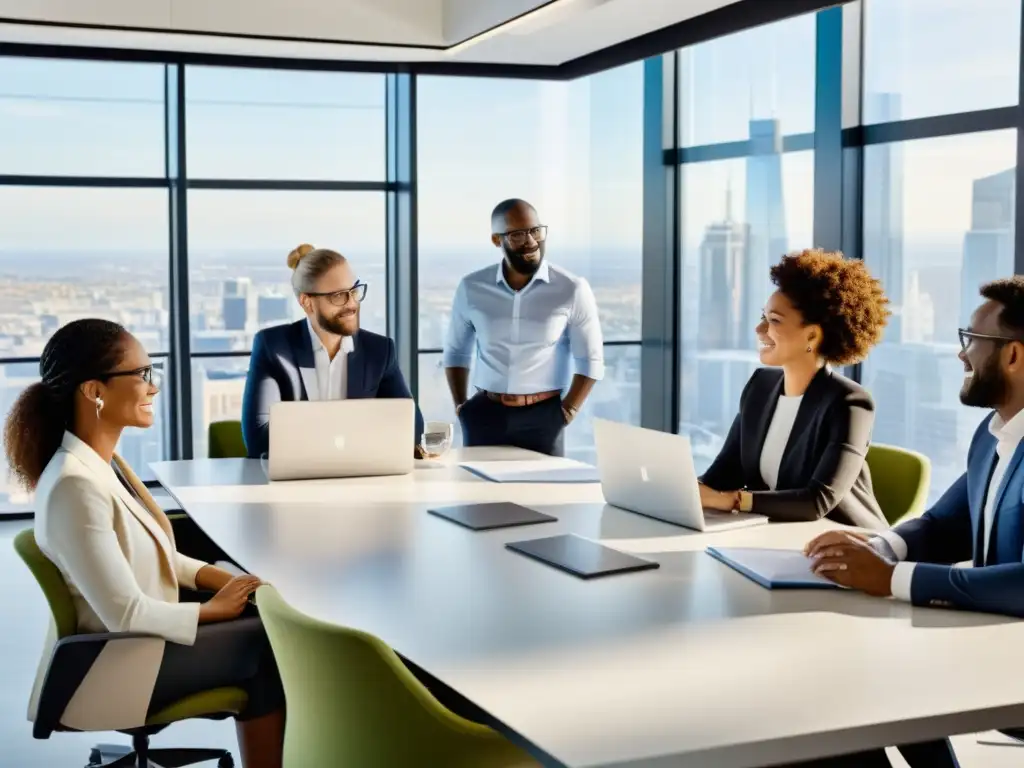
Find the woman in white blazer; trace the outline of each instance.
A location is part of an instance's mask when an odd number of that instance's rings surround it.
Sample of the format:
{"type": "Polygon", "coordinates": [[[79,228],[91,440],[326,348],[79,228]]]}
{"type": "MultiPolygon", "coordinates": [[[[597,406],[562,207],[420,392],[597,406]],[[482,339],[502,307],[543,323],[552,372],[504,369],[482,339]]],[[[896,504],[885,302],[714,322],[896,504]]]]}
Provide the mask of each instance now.
{"type": "MultiPolygon", "coordinates": [[[[125,427],[147,428],[153,424],[153,400],[158,390],[151,361],[140,343],[119,324],[88,318],[63,326],[47,342],[40,360],[41,381],[26,389],[13,407],[5,427],[5,447],[12,472],[35,493],[35,535],[40,548],[60,570],[73,595],[81,631],[133,632],[153,636],[134,643],[108,644],[111,658],[98,660],[108,687],[112,672],[118,675],[117,696],[75,696],[62,717],[63,725],[91,730],[142,726],[148,714],[190,694],[223,686],[243,687],[249,695],[247,709],[237,717],[240,752],[245,768],[280,768],[284,727],[284,698],[278,673],[262,623],[248,599],[261,582],[254,576],[233,577],[230,573],[177,552],[171,523],[128,465],[113,452],[125,427]]],[[[35,693],[29,716],[34,716],[35,693]]]]}

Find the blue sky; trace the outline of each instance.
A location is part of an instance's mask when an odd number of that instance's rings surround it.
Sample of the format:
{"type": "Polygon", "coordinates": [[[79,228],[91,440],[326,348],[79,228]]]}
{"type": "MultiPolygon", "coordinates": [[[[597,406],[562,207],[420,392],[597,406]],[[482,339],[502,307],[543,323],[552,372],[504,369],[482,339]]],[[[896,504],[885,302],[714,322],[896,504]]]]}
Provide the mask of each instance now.
{"type": "MultiPolygon", "coordinates": [[[[552,228],[552,243],[577,248],[639,248],[642,215],[641,196],[642,65],[638,63],[572,83],[424,77],[419,82],[420,247],[461,249],[487,248],[488,212],[496,201],[509,195],[531,198],[552,228]]],[[[188,70],[190,174],[196,177],[381,179],[384,173],[384,78],[378,75],[197,68],[188,70]]],[[[159,66],[0,58],[0,173],[160,176],[163,172],[163,69],[159,66]]],[[[865,93],[898,92],[903,118],[1002,106],[1017,102],[1020,0],[867,0],[865,93]]],[[[684,50],[681,116],[688,144],[744,139],[749,117],[778,117],[786,134],[813,129],[815,18],[802,16],[684,50]]],[[[193,241],[210,248],[290,248],[298,240],[332,239],[343,250],[382,248],[384,212],[381,196],[367,193],[201,193],[194,198],[190,224],[193,241]]],[[[137,249],[165,243],[165,213],[160,193],[149,191],[0,190],[0,248],[90,248],[137,249]]],[[[910,143],[905,154],[906,232],[951,238],[965,231],[971,180],[1013,165],[1013,132],[910,143]]],[[[722,213],[728,183],[742,202],[742,166],[715,163],[687,174],[702,181],[685,202],[691,240],[722,213]]],[[[800,242],[810,237],[811,186],[809,155],[785,162],[788,226],[800,242]]]]}

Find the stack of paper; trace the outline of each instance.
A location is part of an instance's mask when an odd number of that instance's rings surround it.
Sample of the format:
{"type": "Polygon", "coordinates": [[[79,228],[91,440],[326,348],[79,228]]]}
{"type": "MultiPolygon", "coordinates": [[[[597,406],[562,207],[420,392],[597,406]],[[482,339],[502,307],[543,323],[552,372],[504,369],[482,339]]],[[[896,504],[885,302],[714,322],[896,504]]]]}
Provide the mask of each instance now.
{"type": "Polygon", "coordinates": [[[518,461],[512,460],[465,462],[459,466],[487,480],[500,483],[592,483],[600,481],[597,467],[570,459],[557,458],[518,461]]]}
{"type": "Polygon", "coordinates": [[[705,551],[709,554],[765,588],[772,589],[840,588],[837,584],[812,572],[811,567],[812,561],[799,550],[789,550],[754,548],[724,548],[708,547],[705,551]]]}

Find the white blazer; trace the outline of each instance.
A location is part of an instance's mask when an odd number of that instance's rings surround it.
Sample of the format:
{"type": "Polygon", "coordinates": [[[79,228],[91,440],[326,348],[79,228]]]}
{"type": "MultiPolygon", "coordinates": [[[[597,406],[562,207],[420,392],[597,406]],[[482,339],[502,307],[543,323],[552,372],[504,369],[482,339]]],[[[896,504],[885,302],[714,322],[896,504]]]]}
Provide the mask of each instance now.
{"type": "MultiPolygon", "coordinates": [[[[204,563],[177,553],[169,519],[125,462],[115,455],[113,459],[144,505],[124,487],[113,468],[82,440],[66,432],[62,444],[43,472],[35,493],[35,535],[38,545],[62,573],[75,602],[80,632],[139,632],[153,637],[107,643],[66,709],[60,723],[79,730],[113,730],[143,726],[167,641],[188,645],[194,644],[198,625],[199,603],[179,603],[178,586],[196,589],[195,578],[204,563]]],[[[57,638],[52,622],[29,708],[29,720],[34,719],[43,678],[57,638]]]]}

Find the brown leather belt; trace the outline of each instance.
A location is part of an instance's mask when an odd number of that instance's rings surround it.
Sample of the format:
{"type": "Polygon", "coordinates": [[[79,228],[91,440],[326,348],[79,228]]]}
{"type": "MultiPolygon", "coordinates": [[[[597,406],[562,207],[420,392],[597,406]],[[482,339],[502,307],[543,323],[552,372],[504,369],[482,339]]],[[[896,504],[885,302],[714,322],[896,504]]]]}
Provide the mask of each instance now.
{"type": "Polygon", "coordinates": [[[557,397],[561,394],[559,390],[555,390],[532,394],[510,394],[496,393],[485,391],[484,394],[492,401],[501,403],[506,406],[515,407],[527,406],[542,402],[557,397]]]}

